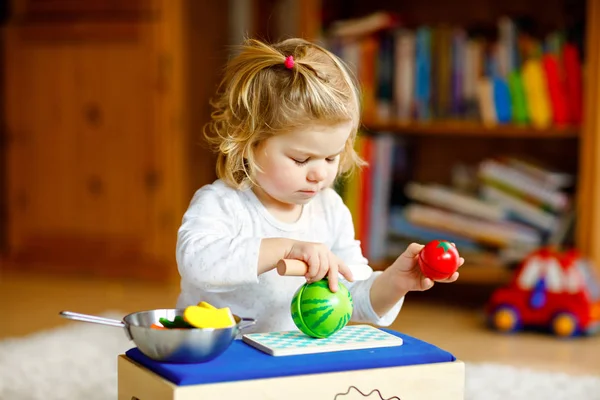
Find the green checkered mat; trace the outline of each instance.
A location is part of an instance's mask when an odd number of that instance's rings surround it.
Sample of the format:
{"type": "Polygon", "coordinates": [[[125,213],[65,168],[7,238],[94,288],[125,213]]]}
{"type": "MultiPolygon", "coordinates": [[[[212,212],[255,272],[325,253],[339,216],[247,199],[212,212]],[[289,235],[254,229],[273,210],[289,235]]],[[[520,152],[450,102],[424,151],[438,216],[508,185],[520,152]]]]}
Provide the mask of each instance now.
{"type": "Polygon", "coordinates": [[[369,325],[353,325],[345,327],[328,338],[318,339],[310,337],[299,331],[290,331],[263,333],[256,333],[246,334],[242,336],[242,340],[246,343],[268,354],[276,356],[306,354],[315,353],[383,347],[400,346],[403,342],[401,338],[388,333],[369,325]]]}

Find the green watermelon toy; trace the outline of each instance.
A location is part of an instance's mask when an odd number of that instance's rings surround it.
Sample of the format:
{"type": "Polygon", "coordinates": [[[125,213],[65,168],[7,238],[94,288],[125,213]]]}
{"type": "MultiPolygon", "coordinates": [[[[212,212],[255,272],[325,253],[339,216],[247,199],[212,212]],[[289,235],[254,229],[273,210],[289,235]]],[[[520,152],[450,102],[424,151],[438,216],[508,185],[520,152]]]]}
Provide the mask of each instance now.
{"type": "Polygon", "coordinates": [[[340,281],[338,284],[339,288],[337,292],[332,292],[329,287],[328,280],[324,279],[319,281],[302,285],[296,292],[291,303],[291,314],[294,322],[298,329],[307,335],[316,338],[327,338],[342,329],[349,322],[353,312],[353,303],[351,295],[347,288],[340,281]]]}

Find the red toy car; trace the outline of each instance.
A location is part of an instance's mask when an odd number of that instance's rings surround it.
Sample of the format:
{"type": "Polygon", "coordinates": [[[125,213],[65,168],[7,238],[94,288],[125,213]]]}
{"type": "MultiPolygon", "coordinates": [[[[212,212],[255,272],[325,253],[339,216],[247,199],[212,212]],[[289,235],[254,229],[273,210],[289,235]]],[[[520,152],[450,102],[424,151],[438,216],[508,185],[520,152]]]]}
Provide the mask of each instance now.
{"type": "Polygon", "coordinates": [[[510,283],[505,287],[497,289],[492,295],[485,309],[490,327],[503,332],[512,332],[530,327],[549,330],[558,336],[567,337],[590,334],[600,329],[600,285],[589,264],[574,250],[561,253],[551,249],[544,248],[533,253],[524,260],[516,271],[510,283]]]}

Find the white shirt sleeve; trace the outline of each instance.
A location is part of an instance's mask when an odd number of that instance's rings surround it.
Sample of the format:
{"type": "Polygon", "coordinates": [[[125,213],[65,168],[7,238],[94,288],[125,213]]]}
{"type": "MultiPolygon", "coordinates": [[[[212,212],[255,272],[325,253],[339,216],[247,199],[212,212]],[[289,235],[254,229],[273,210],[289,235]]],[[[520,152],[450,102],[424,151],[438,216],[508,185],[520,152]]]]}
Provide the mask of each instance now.
{"type": "Polygon", "coordinates": [[[258,279],[256,267],[258,260],[261,238],[257,237],[245,237],[238,234],[239,230],[236,223],[236,208],[236,198],[223,196],[214,189],[206,186],[196,192],[183,218],[182,224],[179,228],[176,249],[176,256],[179,272],[183,280],[206,291],[221,292],[234,290],[239,286],[257,283],[258,279]]]}
{"type": "MultiPolygon", "coordinates": [[[[332,190],[330,196],[332,202],[331,208],[335,215],[334,222],[337,226],[333,227],[337,237],[331,250],[335,254],[343,260],[348,265],[357,264],[368,265],[368,260],[363,256],[359,241],[355,239],[355,231],[350,211],[343,201],[339,194],[332,190]]],[[[372,323],[381,326],[388,326],[392,324],[398,315],[404,301],[404,296],[384,315],[380,317],[373,309],[370,299],[370,290],[375,279],[383,272],[375,270],[368,280],[351,282],[343,281],[348,288],[353,297],[354,309],[352,320],[354,322],[372,323]]]]}

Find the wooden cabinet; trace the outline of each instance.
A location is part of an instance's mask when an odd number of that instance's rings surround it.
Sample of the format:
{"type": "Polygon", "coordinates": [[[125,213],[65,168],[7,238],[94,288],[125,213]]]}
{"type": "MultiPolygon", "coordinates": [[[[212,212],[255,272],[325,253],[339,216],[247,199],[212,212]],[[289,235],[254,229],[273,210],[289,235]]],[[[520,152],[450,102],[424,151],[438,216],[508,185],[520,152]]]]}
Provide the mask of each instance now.
{"type": "Polygon", "coordinates": [[[42,269],[46,272],[67,271],[93,275],[166,279],[177,275],[174,247],[181,218],[195,188],[214,179],[213,158],[201,144],[201,128],[209,117],[208,98],[213,94],[222,65],[227,56],[227,2],[161,1],[139,0],[125,3],[112,1],[84,2],[62,0],[49,7],[42,1],[15,2],[15,12],[4,32],[6,68],[4,77],[7,133],[7,265],[22,269],[42,269]]]}

